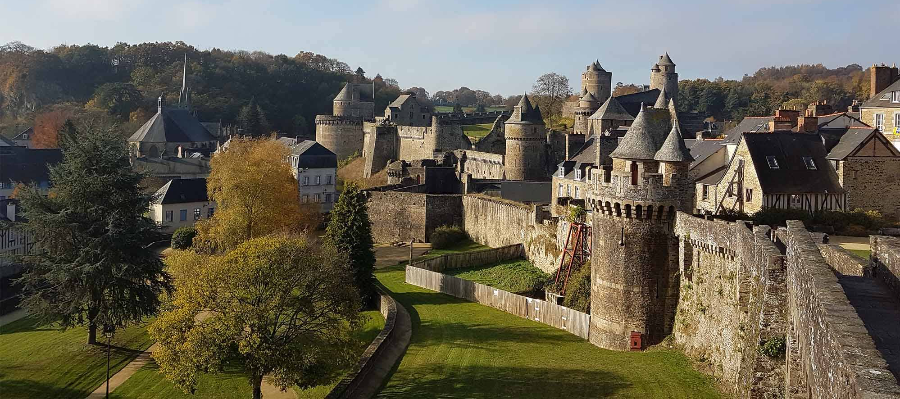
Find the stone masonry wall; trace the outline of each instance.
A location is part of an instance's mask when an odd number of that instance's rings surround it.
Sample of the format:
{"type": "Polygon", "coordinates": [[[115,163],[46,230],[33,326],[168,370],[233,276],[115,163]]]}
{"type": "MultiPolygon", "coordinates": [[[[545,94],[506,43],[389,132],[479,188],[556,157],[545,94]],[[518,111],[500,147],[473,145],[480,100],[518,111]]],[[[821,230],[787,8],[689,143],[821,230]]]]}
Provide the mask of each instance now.
{"type": "Polygon", "coordinates": [[[752,230],[743,222],[733,223],[705,220],[679,212],[676,221],[675,233],[679,238],[680,297],[673,330],[675,341],[687,355],[706,365],[706,371],[720,379],[727,391],[744,396],[760,398],[783,391],[783,360],[770,358],[757,354],[758,342],[784,336],[786,322],[784,314],[784,259],[767,235],[768,227],[758,227],[752,230]]]}
{"type": "Polygon", "coordinates": [[[422,243],[426,238],[426,195],[408,192],[383,192],[369,191],[367,195],[368,212],[371,223],[373,240],[377,243],[407,242],[413,239],[422,243]]]}
{"type": "Polygon", "coordinates": [[[843,178],[843,187],[847,193],[847,208],[851,210],[858,208],[867,210],[874,209],[886,215],[900,216],[900,158],[876,157],[851,157],[842,163],[841,174],[843,178]]]}
{"type": "Polygon", "coordinates": [[[864,259],[837,245],[831,244],[817,244],[821,254],[829,266],[836,272],[843,275],[860,276],[872,276],[870,266],[864,259]]]}
{"type": "Polygon", "coordinates": [[[900,238],[884,236],[870,236],[871,254],[870,262],[873,268],[873,273],[875,277],[883,281],[891,290],[898,300],[900,300],[900,238]]]}
{"type": "Polygon", "coordinates": [[[788,313],[792,328],[788,335],[787,352],[789,393],[794,397],[814,398],[877,398],[900,397],[900,388],[868,334],[865,327],[844,293],[837,279],[801,222],[797,221],[788,221],[785,243],[787,254],[788,313]]]}

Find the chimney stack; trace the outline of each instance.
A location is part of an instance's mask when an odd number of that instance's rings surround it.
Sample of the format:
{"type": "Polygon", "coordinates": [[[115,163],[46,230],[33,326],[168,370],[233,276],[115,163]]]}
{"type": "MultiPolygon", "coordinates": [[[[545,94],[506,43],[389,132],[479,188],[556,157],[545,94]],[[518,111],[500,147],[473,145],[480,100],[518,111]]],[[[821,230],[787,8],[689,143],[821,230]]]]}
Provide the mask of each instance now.
{"type": "Polygon", "coordinates": [[[900,72],[896,66],[890,67],[883,64],[879,65],[873,65],[870,74],[871,79],[870,96],[870,100],[900,78],[900,72]]]}
{"type": "Polygon", "coordinates": [[[16,203],[13,201],[7,201],[6,210],[6,214],[8,219],[11,221],[15,222],[16,220],[16,203]]]}
{"type": "Polygon", "coordinates": [[[798,133],[815,133],[818,129],[818,116],[812,115],[808,112],[806,116],[802,116],[798,118],[798,122],[797,129],[798,133]]]}

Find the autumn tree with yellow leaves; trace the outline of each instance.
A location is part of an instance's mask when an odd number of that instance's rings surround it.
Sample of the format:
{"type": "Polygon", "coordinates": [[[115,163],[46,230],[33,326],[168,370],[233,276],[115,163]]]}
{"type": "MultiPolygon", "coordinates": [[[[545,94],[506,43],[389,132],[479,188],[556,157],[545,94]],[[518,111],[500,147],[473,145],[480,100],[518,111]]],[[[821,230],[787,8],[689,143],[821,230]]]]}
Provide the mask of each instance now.
{"type": "Polygon", "coordinates": [[[233,138],[224,152],[214,155],[210,161],[211,171],[207,181],[208,196],[218,205],[213,218],[197,223],[197,236],[194,241],[195,247],[208,253],[228,251],[251,239],[275,233],[294,233],[315,228],[319,215],[302,209],[298,196],[298,184],[286,160],[290,150],[282,143],[269,139],[233,138]]]}
{"type": "Polygon", "coordinates": [[[353,279],[345,258],[332,245],[312,244],[305,238],[271,235],[249,240],[223,255],[206,255],[190,251],[176,251],[165,259],[168,269],[174,278],[176,290],[148,331],[159,346],[152,355],[166,377],[186,391],[192,391],[200,374],[220,370],[225,362],[239,365],[251,384],[254,398],[260,399],[262,378],[271,378],[274,385],[287,389],[293,386],[308,387],[332,381],[353,362],[355,344],[351,334],[360,326],[360,300],[354,285],[345,283],[353,279]]]}

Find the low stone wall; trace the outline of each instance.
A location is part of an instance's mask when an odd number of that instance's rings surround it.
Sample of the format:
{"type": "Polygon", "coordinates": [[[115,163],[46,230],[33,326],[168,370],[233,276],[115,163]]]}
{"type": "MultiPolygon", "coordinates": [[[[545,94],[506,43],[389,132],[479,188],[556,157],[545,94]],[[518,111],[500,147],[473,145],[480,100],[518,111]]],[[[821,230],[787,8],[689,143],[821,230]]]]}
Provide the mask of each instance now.
{"type": "Polygon", "coordinates": [[[516,244],[497,248],[493,248],[475,251],[445,255],[412,263],[411,266],[437,272],[441,272],[460,268],[471,267],[495,263],[525,257],[524,248],[522,244],[516,244]]]}
{"type": "Polygon", "coordinates": [[[412,266],[406,266],[406,283],[414,285],[492,307],[514,315],[562,329],[585,339],[589,338],[590,315],[542,300],[530,298],[467,280],[412,266]]]}
{"type": "Polygon", "coordinates": [[[859,276],[864,276],[868,277],[872,276],[871,268],[866,260],[839,246],[834,244],[817,244],[820,252],[828,265],[837,273],[842,275],[859,276]]]}
{"type": "Polygon", "coordinates": [[[865,327],[847,298],[835,274],[827,264],[802,223],[798,221],[787,221],[786,243],[787,259],[788,313],[791,320],[792,331],[788,336],[787,353],[789,394],[811,398],[877,398],[900,397],[900,387],[869,336],[865,327]]]}
{"type": "Polygon", "coordinates": [[[384,327],[377,337],[370,343],[353,372],[350,373],[339,382],[325,398],[330,399],[338,399],[372,397],[387,376],[392,365],[399,361],[401,356],[396,356],[396,350],[390,351],[390,347],[399,348],[405,348],[409,342],[409,334],[402,334],[395,328],[398,324],[398,317],[410,317],[406,313],[401,311],[402,307],[390,296],[382,292],[380,296],[379,308],[380,312],[385,319],[384,327]]]}
{"type": "Polygon", "coordinates": [[[871,255],[870,259],[873,275],[884,282],[891,290],[894,295],[900,300],[900,238],[884,236],[870,236],[871,255]]]}

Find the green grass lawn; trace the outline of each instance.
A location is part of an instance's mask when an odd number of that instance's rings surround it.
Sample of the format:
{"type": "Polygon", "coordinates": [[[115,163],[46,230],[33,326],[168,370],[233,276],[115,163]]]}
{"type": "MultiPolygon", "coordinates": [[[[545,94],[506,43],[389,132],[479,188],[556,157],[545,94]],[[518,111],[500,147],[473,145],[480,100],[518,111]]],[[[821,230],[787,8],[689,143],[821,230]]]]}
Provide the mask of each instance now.
{"type": "MultiPolygon", "coordinates": [[[[169,381],[160,373],[155,362],[150,362],[136,373],[112,393],[110,397],[121,398],[131,398],[202,399],[206,398],[243,399],[252,396],[251,388],[246,378],[237,366],[227,367],[223,372],[216,374],[207,374],[199,377],[194,395],[185,393],[169,381]]],[[[363,329],[358,333],[359,345],[357,350],[360,355],[384,326],[384,319],[378,311],[368,311],[363,313],[367,319],[363,329]]],[[[323,398],[338,382],[337,380],[330,384],[314,387],[302,390],[296,389],[299,398],[323,398]]]]}
{"type": "Polygon", "coordinates": [[[870,259],[870,250],[850,249],[849,250],[849,251],[867,260],[870,259]]]}
{"type": "MultiPolygon", "coordinates": [[[[3,399],[24,398],[75,398],[82,399],[106,381],[106,346],[87,345],[87,329],[78,327],[63,331],[56,327],[40,323],[34,318],[27,317],[0,328],[0,395],[3,399]]],[[[111,363],[111,374],[117,372],[151,344],[144,325],[137,325],[118,332],[112,340],[111,363]]]]}
{"type": "MultiPolygon", "coordinates": [[[[466,239],[448,248],[442,249],[433,249],[421,256],[414,259],[414,261],[436,258],[444,255],[474,251],[485,249],[489,249],[490,247],[480,244],[469,239],[466,239]]],[[[405,265],[406,261],[401,262],[405,265]]]]}
{"type": "Polygon", "coordinates": [[[544,283],[548,280],[549,275],[536,267],[529,261],[520,259],[467,268],[449,270],[445,273],[464,279],[487,285],[510,292],[530,296],[537,295],[537,291],[542,290],[544,283]]]}
{"type": "Polygon", "coordinates": [[[632,398],[708,398],[719,397],[711,379],[692,369],[687,358],[677,351],[617,352],[600,349],[581,339],[564,331],[508,314],[498,310],[406,284],[402,265],[376,270],[376,277],[409,312],[413,322],[413,333],[409,348],[379,396],[387,398],[427,397],[432,398],[592,398],[604,396],[632,398]]]}
{"type": "Polygon", "coordinates": [[[477,142],[490,133],[493,123],[487,124],[463,125],[462,129],[465,135],[469,137],[473,142],[477,142]]]}

